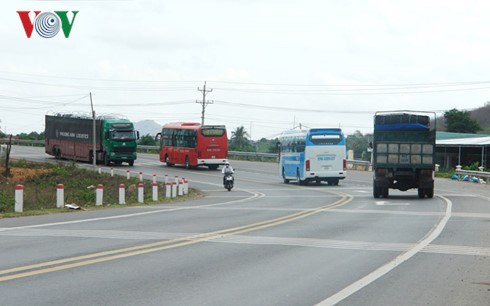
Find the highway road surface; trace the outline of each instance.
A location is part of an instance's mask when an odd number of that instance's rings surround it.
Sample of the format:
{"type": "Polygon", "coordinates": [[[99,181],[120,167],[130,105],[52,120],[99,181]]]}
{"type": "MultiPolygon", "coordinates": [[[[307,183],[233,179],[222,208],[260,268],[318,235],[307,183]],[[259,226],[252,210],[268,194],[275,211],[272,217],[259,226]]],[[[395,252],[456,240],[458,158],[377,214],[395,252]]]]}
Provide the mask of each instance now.
{"type": "MultiPolygon", "coordinates": [[[[173,203],[18,218],[0,219],[0,305],[334,305],[490,305],[490,186],[437,178],[434,199],[419,199],[416,190],[401,192],[391,190],[389,199],[373,199],[371,173],[351,171],[338,186],[284,184],[278,174],[277,164],[239,161],[234,161],[236,188],[229,192],[222,187],[221,172],[204,169],[187,170],[181,167],[167,167],[159,161],[157,155],[140,154],[134,167],[120,166],[115,169],[123,174],[129,169],[147,174],[186,176],[190,181],[190,187],[201,190],[204,196],[193,200],[173,203]]],[[[15,146],[13,150],[13,157],[42,161],[54,161],[40,148],[15,146]]]]}

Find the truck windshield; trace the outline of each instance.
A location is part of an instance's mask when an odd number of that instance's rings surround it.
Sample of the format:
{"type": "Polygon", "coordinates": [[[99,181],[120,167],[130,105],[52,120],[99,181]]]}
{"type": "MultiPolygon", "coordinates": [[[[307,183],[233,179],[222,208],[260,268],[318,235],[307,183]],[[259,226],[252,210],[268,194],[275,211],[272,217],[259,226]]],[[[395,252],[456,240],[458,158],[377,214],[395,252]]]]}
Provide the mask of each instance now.
{"type": "Polygon", "coordinates": [[[116,140],[127,140],[125,141],[132,140],[136,140],[135,134],[134,131],[112,131],[111,134],[111,139],[116,140]]]}

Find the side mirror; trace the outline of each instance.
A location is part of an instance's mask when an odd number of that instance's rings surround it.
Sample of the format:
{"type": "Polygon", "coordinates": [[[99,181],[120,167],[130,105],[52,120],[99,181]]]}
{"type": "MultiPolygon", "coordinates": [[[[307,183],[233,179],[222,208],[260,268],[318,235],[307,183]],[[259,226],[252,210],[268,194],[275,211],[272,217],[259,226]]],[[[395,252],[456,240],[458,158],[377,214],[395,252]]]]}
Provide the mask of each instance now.
{"type": "Polygon", "coordinates": [[[137,139],[140,139],[140,135],[139,131],[136,131],[136,135],[137,139]]]}
{"type": "Polygon", "coordinates": [[[161,133],[157,133],[155,137],[155,141],[157,141],[161,139],[161,133]]]}
{"type": "Polygon", "coordinates": [[[369,148],[373,149],[371,148],[373,148],[373,143],[371,142],[369,142],[369,148]]]}

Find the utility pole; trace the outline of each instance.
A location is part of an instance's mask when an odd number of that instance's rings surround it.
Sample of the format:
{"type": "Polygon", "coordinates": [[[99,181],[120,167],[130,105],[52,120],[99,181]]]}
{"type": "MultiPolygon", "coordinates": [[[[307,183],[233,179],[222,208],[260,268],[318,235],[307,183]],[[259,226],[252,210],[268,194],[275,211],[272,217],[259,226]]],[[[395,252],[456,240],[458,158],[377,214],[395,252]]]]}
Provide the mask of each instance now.
{"type": "Polygon", "coordinates": [[[93,167],[95,172],[96,166],[96,114],[93,107],[92,96],[91,91],[90,93],[90,98],[92,113],[93,120],[93,124],[92,129],[93,127],[93,133],[92,137],[93,137],[93,153],[92,157],[93,161],[93,167]]]}
{"type": "Polygon", "coordinates": [[[202,111],[201,120],[201,124],[204,125],[205,111],[206,106],[209,104],[213,104],[215,102],[213,101],[206,100],[206,94],[212,92],[213,90],[214,89],[207,90],[206,87],[206,80],[204,83],[203,89],[200,89],[198,86],[197,90],[202,92],[203,96],[202,101],[197,101],[196,99],[196,103],[198,103],[202,105],[202,111]]]}

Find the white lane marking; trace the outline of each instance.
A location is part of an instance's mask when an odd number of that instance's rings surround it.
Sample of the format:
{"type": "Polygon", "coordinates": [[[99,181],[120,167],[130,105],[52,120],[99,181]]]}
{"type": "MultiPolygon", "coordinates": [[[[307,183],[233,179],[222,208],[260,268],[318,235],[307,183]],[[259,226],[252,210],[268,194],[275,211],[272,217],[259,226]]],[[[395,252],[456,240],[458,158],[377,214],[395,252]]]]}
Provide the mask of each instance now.
{"type": "Polygon", "coordinates": [[[174,211],[195,209],[205,207],[209,207],[239,203],[245,202],[265,197],[266,194],[249,191],[253,196],[247,198],[212,204],[208,204],[199,206],[189,206],[172,208],[164,210],[160,209],[149,211],[129,214],[113,216],[87,219],[69,221],[49,223],[7,228],[0,228],[0,232],[8,231],[12,230],[28,228],[36,228],[52,226],[59,225],[74,224],[81,223],[99,221],[106,220],[127,218],[145,215],[161,213],[169,212],[174,211]]]}
{"type": "Polygon", "coordinates": [[[406,252],[401,254],[391,261],[353,283],[321,302],[317,304],[322,306],[327,305],[333,305],[343,300],[381,277],[394,269],[421,251],[431,243],[431,242],[438,237],[446,225],[451,216],[452,208],[452,202],[443,196],[438,195],[439,198],[443,199],[446,203],[446,210],[444,216],[437,225],[433,227],[429,234],[427,235],[412,248],[406,252]]]}
{"type": "MultiPolygon", "coordinates": [[[[209,240],[209,242],[257,245],[273,245],[336,249],[350,250],[406,252],[415,246],[411,243],[392,243],[325,239],[286,237],[256,236],[239,235],[232,235],[209,240]]],[[[173,233],[151,232],[129,231],[107,230],[70,230],[48,229],[19,229],[6,232],[0,232],[0,236],[33,237],[61,237],[84,238],[114,239],[123,240],[167,240],[178,239],[195,235],[205,234],[203,233],[173,233]]],[[[461,246],[457,245],[429,245],[420,251],[424,253],[490,257],[490,247],[485,247],[461,246]]]]}
{"type": "Polygon", "coordinates": [[[381,201],[377,201],[374,203],[378,206],[406,206],[411,204],[409,203],[399,203],[389,202],[381,201]]]}

